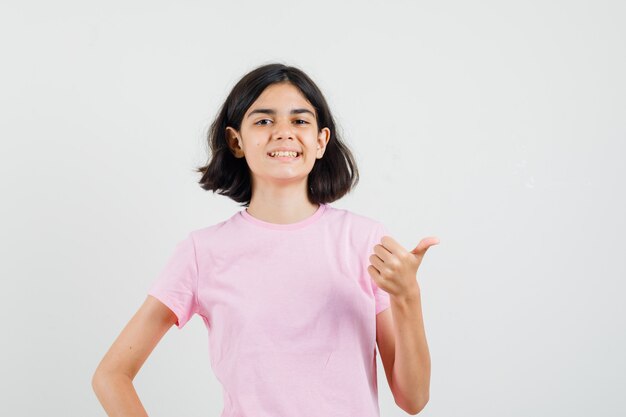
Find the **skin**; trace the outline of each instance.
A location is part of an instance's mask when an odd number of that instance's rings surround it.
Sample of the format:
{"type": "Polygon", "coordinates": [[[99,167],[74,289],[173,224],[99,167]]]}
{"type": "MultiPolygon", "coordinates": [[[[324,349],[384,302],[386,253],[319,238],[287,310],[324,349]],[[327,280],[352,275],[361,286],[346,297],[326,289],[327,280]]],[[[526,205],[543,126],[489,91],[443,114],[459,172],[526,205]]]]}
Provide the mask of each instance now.
{"type": "Polygon", "coordinates": [[[309,202],[307,194],[307,178],[316,160],[323,157],[331,132],[326,126],[318,131],[316,111],[296,86],[289,83],[279,83],[268,86],[250,107],[244,116],[239,131],[227,126],[227,139],[231,150],[236,157],[245,158],[251,172],[252,184],[252,196],[247,212],[253,216],[264,221],[281,224],[292,223],[305,219],[314,213],[320,205],[309,202]],[[278,161],[267,156],[267,152],[281,146],[285,146],[303,151],[301,159],[291,162],[278,161]],[[252,113],[258,109],[271,109],[277,112],[273,115],[262,113],[252,113]],[[290,114],[291,109],[306,109],[313,113],[290,114]]]}
{"type": "Polygon", "coordinates": [[[426,252],[431,246],[439,244],[439,239],[435,237],[423,238],[413,250],[408,251],[390,236],[383,236],[380,243],[374,246],[374,252],[369,259],[368,272],[377,285],[390,295],[390,308],[383,311],[376,316],[376,333],[377,343],[387,380],[397,405],[406,412],[413,415],[418,413],[425,407],[429,400],[431,365],[430,356],[426,338],[421,303],[421,290],[415,276],[426,252]]]}
{"type": "MultiPolygon", "coordinates": [[[[297,222],[311,216],[319,206],[310,202],[307,196],[307,177],[317,159],[322,157],[330,136],[330,131],[327,127],[318,131],[315,109],[294,85],[283,83],[269,86],[248,109],[239,131],[228,126],[227,139],[234,155],[238,157],[245,157],[252,174],[252,197],[248,210],[250,214],[262,220],[280,224],[297,222]],[[271,160],[266,155],[267,151],[283,145],[297,148],[303,152],[302,158],[294,163],[271,160]],[[253,110],[262,108],[275,109],[276,115],[258,114],[247,117],[253,110]],[[292,108],[307,109],[314,114],[288,114],[292,108]]],[[[148,417],[147,413],[131,383],[151,353],[169,329],[177,323],[177,317],[167,306],[149,294],[143,303],[115,340],[99,364],[92,378],[92,388],[109,417],[148,417]]]]}
{"type": "MultiPolygon", "coordinates": [[[[290,109],[305,108],[315,113],[314,109],[296,87],[288,83],[270,85],[245,113],[240,131],[228,127],[227,132],[230,149],[236,157],[245,157],[252,174],[252,196],[248,211],[253,216],[271,223],[290,223],[302,220],[313,214],[318,207],[307,200],[306,179],[317,158],[322,157],[330,135],[328,127],[318,130],[313,114],[290,114],[290,109]],[[278,146],[294,147],[303,150],[303,158],[299,161],[282,163],[268,158],[266,153],[278,146]],[[276,111],[274,115],[251,113],[260,108],[268,108],[276,111]]],[[[408,251],[390,236],[383,236],[380,243],[374,246],[368,271],[379,287],[390,294],[391,308],[376,315],[376,340],[387,379],[397,405],[409,414],[416,414],[424,408],[429,399],[430,371],[430,358],[425,333],[421,305],[421,293],[416,278],[417,270],[428,248],[440,242],[436,237],[423,238],[413,250],[408,251]]]]}
{"type": "MultiPolygon", "coordinates": [[[[323,157],[330,135],[328,127],[318,129],[316,110],[295,86],[288,83],[270,85],[246,111],[239,131],[229,126],[226,130],[229,147],[236,157],[245,158],[250,169],[252,181],[252,197],[247,212],[262,221],[280,224],[294,223],[306,219],[318,209],[320,205],[309,202],[307,192],[307,178],[316,160],[323,157]],[[286,162],[270,159],[265,153],[279,146],[293,147],[303,151],[302,158],[295,161],[286,162]],[[308,109],[311,113],[290,114],[291,109],[308,109]],[[252,113],[258,109],[273,109],[274,114],[252,113]]],[[[430,365],[421,312],[420,293],[415,274],[428,247],[439,242],[436,238],[425,239],[411,252],[406,251],[399,243],[389,236],[384,236],[374,250],[368,271],[379,287],[390,294],[391,308],[376,315],[376,339],[388,382],[397,404],[408,413],[415,414],[421,410],[428,400],[430,365]]],[[[176,315],[156,298],[149,295],[115,340],[99,364],[92,378],[92,388],[109,417],[148,417],[134,388],[132,381],[163,336],[177,321],[176,315]]]]}
{"type": "Polygon", "coordinates": [[[132,382],[141,367],[163,336],[177,321],[175,314],[166,306],[154,297],[149,295],[113,343],[99,364],[92,378],[92,388],[109,417],[144,417],[148,416],[134,388],[132,382]]]}

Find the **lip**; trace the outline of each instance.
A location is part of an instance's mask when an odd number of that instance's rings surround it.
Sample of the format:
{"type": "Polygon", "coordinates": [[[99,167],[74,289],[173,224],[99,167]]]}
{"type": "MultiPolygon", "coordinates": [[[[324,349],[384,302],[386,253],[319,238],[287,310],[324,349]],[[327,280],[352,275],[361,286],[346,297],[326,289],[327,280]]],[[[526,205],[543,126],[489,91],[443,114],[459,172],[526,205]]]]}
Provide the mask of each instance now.
{"type": "Polygon", "coordinates": [[[268,157],[272,152],[277,152],[281,151],[286,152],[297,152],[300,157],[302,153],[300,150],[292,148],[278,147],[280,148],[273,149],[267,152],[268,157]]]}
{"type": "Polygon", "coordinates": [[[269,159],[277,161],[294,161],[298,160],[302,158],[302,153],[298,151],[294,150],[291,151],[296,152],[297,152],[297,156],[295,157],[286,156],[274,157],[270,156],[270,152],[276,152],[277,150],[273,151],[269,152],[266,155],[269,159]]]}

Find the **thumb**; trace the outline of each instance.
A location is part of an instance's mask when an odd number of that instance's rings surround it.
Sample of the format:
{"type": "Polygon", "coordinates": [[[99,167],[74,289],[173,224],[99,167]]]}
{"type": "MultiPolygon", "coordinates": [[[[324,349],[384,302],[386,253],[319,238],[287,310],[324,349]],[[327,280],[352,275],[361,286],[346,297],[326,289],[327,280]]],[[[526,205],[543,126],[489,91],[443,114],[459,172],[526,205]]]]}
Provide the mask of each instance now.
{"type": "Polygon", "coordinates": [[[421,259],[429,248],[432,246],[437,245],[440,243],[439,239],[436,237],[429,237],[422,239],[416,247],[410,252],[416,255],[421,259]]]}

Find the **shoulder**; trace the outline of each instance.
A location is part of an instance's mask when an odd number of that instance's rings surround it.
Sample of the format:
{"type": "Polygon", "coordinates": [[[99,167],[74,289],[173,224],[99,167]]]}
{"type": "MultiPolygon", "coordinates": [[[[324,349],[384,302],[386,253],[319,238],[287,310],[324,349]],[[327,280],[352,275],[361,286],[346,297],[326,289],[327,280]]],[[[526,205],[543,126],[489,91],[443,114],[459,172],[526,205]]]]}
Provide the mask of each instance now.
{"type": "Polygon", "coordinates": [[[188,232],[186,238],[192,241],[197,245],[208,244],[215,242],[219,242],[224,236],[232,235],[233,230],[232,229],[237,227],[236,224],[236,217],[240,213],[236,213],[229,218],[210,225],[205,226],[193,229],[188,232]]]}
{"type": "Polygon", "coordinates": [[[330,207],[328,215],[330,221],[338,225],[341,225],[352,233],[360,236],[364,239],[370,239],[375,235],[386,229],[384,224],[379,220],[359,212],[343,208],[330,207]]]}
{"type": "Polygon", "coordinates": [[[372,217],[368,216],[356,211],[350,209],[333,207],[334,206],[327,206],[327,210],[330,217],[344,221],[360,225],[365,225],[374,226],[380,222],[372,217]]]}

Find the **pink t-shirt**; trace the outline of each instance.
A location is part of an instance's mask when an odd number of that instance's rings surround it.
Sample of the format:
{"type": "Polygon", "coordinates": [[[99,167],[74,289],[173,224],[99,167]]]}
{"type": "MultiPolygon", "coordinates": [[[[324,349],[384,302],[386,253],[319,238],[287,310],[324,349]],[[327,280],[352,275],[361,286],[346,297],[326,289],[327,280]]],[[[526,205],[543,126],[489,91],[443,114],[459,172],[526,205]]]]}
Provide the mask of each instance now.
{"type": "Polygon", "coordinates": [[[177,244],[172,255],[148,292],[169,307],[176,315],[179,330],[195,313],[202,318],[208,330],[211,367],[222,385],[224,408],[220,417],[379,417],[376,365],[376,314],[389,307],[389,295],[377,287],[367,270],[373,248],[387,232],[383,224],[368,217],[322,203],[314,214],[299,222],[288,224],[269,223],[253,217],[244,208],[226,220],[191,232],[177,244]]]}

